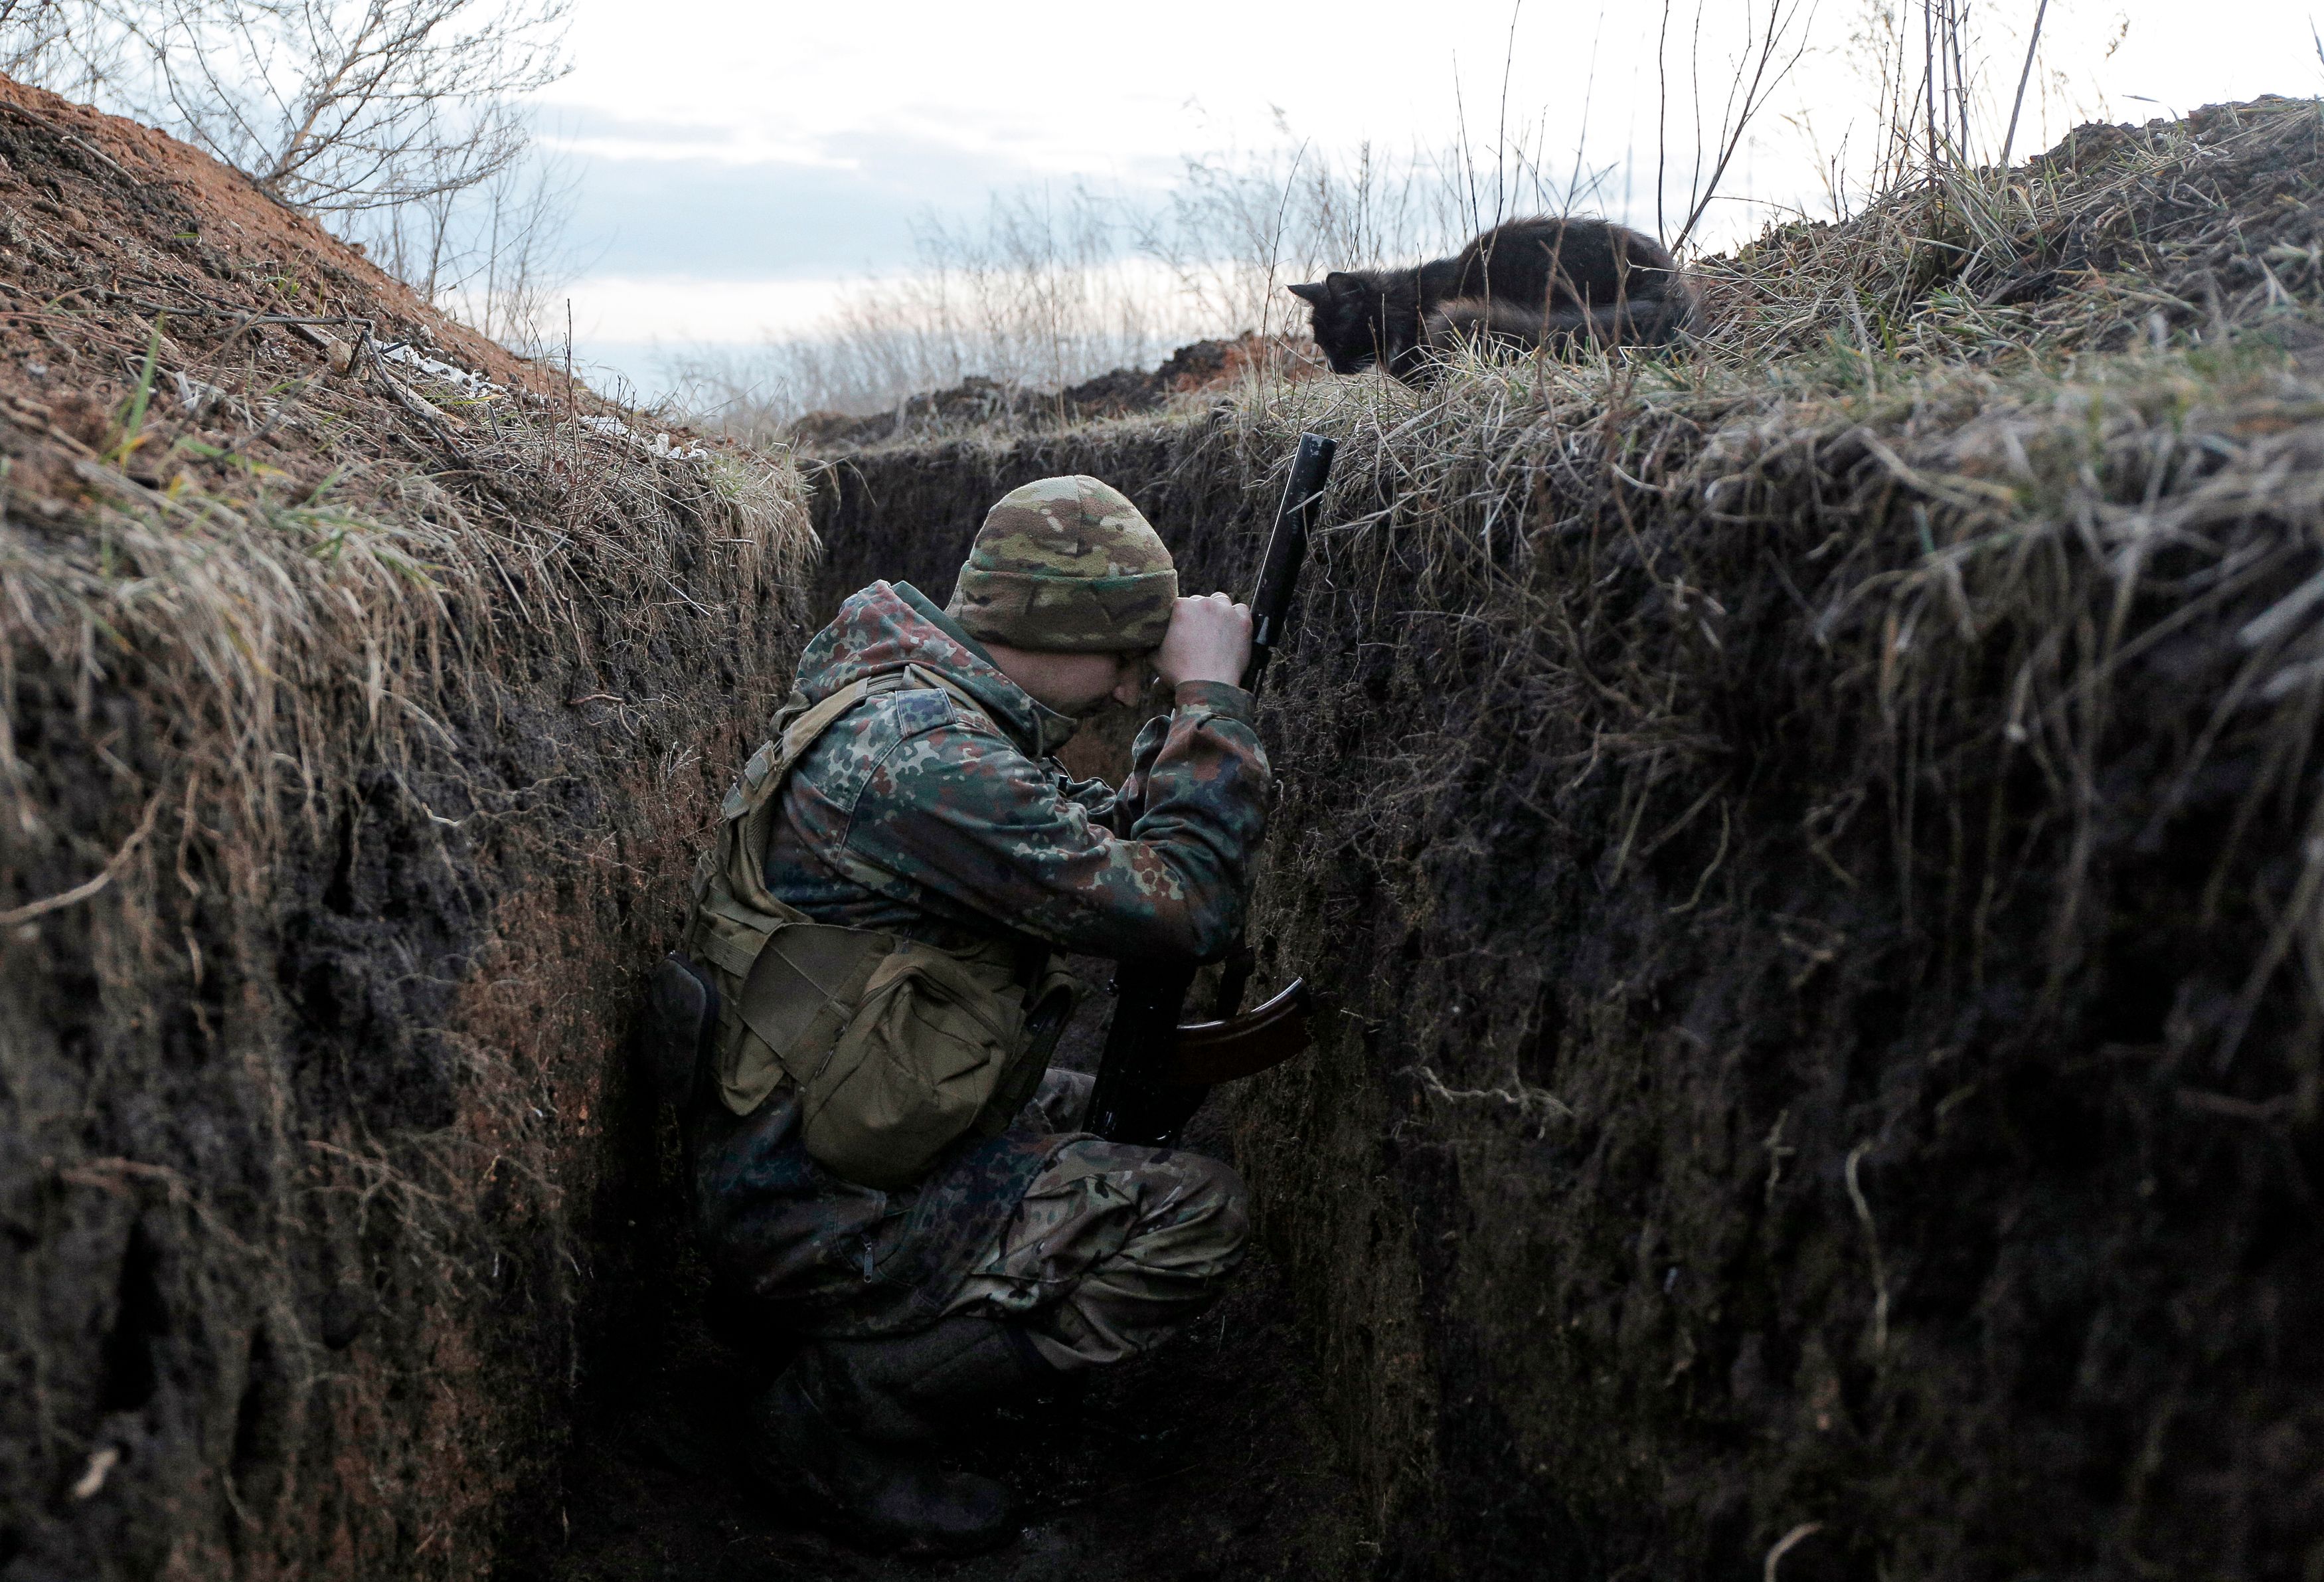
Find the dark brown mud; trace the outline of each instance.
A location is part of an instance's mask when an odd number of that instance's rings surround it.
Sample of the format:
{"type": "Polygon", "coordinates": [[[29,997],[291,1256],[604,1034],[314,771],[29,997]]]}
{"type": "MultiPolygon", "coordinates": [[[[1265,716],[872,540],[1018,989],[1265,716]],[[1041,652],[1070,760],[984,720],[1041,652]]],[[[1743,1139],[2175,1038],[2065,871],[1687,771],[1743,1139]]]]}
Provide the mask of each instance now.
{"type": "MultiPolygon", "coordinates": [[[[1251,1182],[1267,1256],[1217,1315],[1066,1418],[1027,1415],[990,1452],[1027,1496],[1027,1540],[952,1571],[975,1577],[2316,1578],[2324,1565],[2324,388],[2316,382],[2324,172],[2313,106],[2273,103],[2090,140],[2042,178],[2088,190],[1995,255],[1936,204],[1887,312],[2022,300],[2084,355],[1776,400],[1652,375],[1572,402],[1481,374],[1430,395],[1303,385],[1262,409],[844,457],[820,479],[821,606],[878,575],[945,591],[985,506],[1035,476],[1094,472],[1142,503],[1197,586],[1246,586],[1283,460],[1303,425],[1342,438],[1340,476],[1296,637],[1262,715],[1284,780],[1259,930],[1266,974],[1307,973],[1325,999],[1314,1053],[1223,1101],[1208,1120],[1251,1182]]],[[[0,84],[0,447],[6,463],[0,571],[0,1577],[906,1576],[779,1522],[735,1476],[732,1411],[779,1361],[779,1342],[708,1325],[661,1127],[631,1093],[619,1054],[635,976],[668,941],[694,844],[805,633],[798,496],[732,457],[687,460],[579,420],[570,394],[421,310],[355,257],[162,140],[0,84]],[[501,405],[366,365],[349,379],[288,318],[426,343],[528,393],[501,405]],[[171,384],[139,440],[125,415],[147,356],[171,384]]],[[[1803,227],[1768,245],[1806,269],[1834,238],[1803,227]]]]}
{"type": "Polygon", "coordinates": [[[1009,1548],[965,1561],[933,1562],[864,1554],[799,1522],[742,1470],[740,1409],[768,1380],[783,1352],[773,1337],[721,1339],[684,1328],[634,1402],[580,1423],[555,1526],[504,1559],[501,1576],[575,1582],[657,1582],[674,1577],[793,1582],[940,1577],[982,1582],[1171,1582],[1180,1578],[1302,1579],[1342,1574],[1356,1520],[1351,1485],[1321,1424],[1317,1391],[1295,1335],[1281,1276],[1262,1256],[1214,1312],[1159,1352],[1106,1378],[1074,1405],[1001,1413],[976,1428],[985,1442],[953,1463],[1003,1479],[1017,1494],[1023,1530],[1009,1548]]]}

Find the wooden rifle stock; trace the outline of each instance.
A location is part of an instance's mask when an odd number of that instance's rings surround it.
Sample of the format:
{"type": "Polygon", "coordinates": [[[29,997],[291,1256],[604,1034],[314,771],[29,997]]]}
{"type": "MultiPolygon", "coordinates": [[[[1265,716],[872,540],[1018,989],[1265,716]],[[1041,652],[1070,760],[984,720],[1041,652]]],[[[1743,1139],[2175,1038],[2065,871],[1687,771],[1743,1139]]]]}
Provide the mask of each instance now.
{"type": "MultiPolygon", "coordinates": [[[[1210,1086],[1264,1070],[1307,1048],[1310,995],[1300,978],[1246,1016],[1238,1014],[1256,959],[1248,943],[1240,938],[1226,956],[1214,1020],[1187,1025],[1180,1020],[1198,963],[1190,960],[1123,961],[1117,973],[1115,1011],[1098,1073],[1089,1122],[1092,1130],[1109,1140],[1154,1146],[1172,1146],[1210,1086]]],[[[1273,653],[1286,636],[1299,578],[1336,447],[1334,440],[1312,433],[1302,436],[1266,548],[1252,603],[1252,654],[1241,684],[1256,698],[1273,653]]]]}

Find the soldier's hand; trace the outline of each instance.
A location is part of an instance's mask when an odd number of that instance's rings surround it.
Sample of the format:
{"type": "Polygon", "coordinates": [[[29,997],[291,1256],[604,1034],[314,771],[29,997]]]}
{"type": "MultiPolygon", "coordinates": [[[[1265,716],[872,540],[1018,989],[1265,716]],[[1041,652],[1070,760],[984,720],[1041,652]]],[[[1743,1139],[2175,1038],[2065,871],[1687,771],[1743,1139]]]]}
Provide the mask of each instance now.
{"type": "Polygon", "coordinates": [[[1166,635],[1154,658],[1154,667],[1164,681],[1173,687],[1185,680],[1221,681],[1239,686],[1250,660],[1252,623],[1249,606],[1232,601],[1224,592],[1177,599],[1166,635]]]}

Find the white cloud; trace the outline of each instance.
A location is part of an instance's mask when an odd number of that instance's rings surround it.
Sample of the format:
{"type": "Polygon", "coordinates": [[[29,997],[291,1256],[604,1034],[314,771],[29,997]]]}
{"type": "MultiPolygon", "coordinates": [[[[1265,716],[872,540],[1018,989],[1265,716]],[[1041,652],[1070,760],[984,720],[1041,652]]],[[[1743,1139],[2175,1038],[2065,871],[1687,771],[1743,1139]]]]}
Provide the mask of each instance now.
{"type": "Polygon", "coordinates": [[[571,303],[576,337],[583,340],[626,343],[755,343],[774,336],[798,333],[826,316],[850,282],[839,278],[707,280],[677,276],[595,275],[576,282],[559,294],[571,303]]]}
{"type": "MultiPolygon", "coordinates": [[[[1513,14],[1509,0],[1445,0],[1418,12],[1405,0],[1343,0],[1327,10],[1263,0],[1176,0],[1167,7],[1087,5],[1087,0],[894,0],[862,7],[770,6],[744,0],[664,0],[645,29],[630,4],[581,0],[575,23],[576,73],[555,90],[558,102],[696,131],[703,157],[812,162],[829,143],[856,134],[927,142],[1038,172],[1120,176],[1228,138],[1269,136],[1278,111],[1297,134],[1338,149],[1369,137],[1389,143],[1449,141],[1465,111],[1471,143],[1489,149],[1500,123],[1505,60],[1511,122],[1546,122],[1551,147],[1572,145],[1587,91],[1598,142],[1617,145],[1632,127],[1651,138],[1658,8],[1532,5],[1513,14]]],[[[2181,0],[2061,3],[2049,7],[2050,59],[2136,114],[2137,96],[2179,110],[2221,97],[2313,91],[2319,79],[2303,5],[2285,0],[2243,0],[2230,26],[2181,0]],[[2123,20],[2128,33],[2107,54],[2123,20]]],[[[1849,40],[1857,8],[1828,5],[1816,23],[1820,51],[1802,66],[1801,101],[1831,113],[1863,100],[1849,40]]],[[[2010,76],[2035,0],[1977,10],[1997,76],[2010,76]]],[[[1721,61],[1735,44],[1746,8],[1730,3],[1706,6],[1706,63],[1721,61]]],[[[673,157],[632,143],[622,157],[673,157]]]]}
{"type": "MultiPolygon", "coordinates": [[[[825,325],[844,295],[877,290],[880,277],[706,279],[679,275],[594,274],[576,282],[558,294],[570,307],[576,340],[627,344],[752,346],[771,339],[813,335],[825,325]]],[[[1167,308],[1177,282],[1172,271],[1158,263],[1133,257],[1108,269],[1104,287],[1164,306],[1154,314],[1157,333],[1196,338],[1212,328],[1189,314],[1167,308]]]]}

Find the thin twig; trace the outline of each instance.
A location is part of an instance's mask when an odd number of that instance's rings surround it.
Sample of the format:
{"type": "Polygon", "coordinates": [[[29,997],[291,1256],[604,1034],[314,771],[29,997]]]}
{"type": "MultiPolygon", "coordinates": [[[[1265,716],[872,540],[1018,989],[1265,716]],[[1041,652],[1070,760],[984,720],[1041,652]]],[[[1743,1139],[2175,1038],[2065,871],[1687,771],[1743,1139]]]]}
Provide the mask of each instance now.
{"type": "Polygon", "coordinates": [[[0,913],[0,928],[13,928],[94,897],[117,878],[143,840],[150,835],[163,792],[157,791],[149,800],[138,825],[96,876],[78,886],[0,913]]]}
{"type": "Polygon", "coordinates": [[[2015,92],[1998,163],[2005,172],[2008,168],[2020,115],[2034,64],[2049,0],[2040,0],[2030,34],[2024,65],[2015,92]]]}

